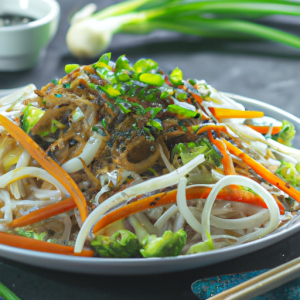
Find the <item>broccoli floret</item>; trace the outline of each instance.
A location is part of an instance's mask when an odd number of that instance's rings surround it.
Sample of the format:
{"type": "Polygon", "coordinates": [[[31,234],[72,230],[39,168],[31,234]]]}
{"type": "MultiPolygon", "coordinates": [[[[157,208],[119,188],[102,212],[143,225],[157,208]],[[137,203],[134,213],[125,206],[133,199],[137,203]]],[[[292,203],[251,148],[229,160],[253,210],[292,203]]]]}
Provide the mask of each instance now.
{"type": "Polygon", "coordinates": [[[45,232],[43,232],[39,234],[31,230],[26,230],[22,228],[16,228],[15,230],[19,235],[34,239],[43,241],[47,233],[45,232]]]}
{"type": "Polygon", "coordinates": [[[296,132],[293,124],[285,120],[283,120],[282,123],[282,127],[280,132],[271,138],[283,144],[291,147],[292,145],[292,140],[294,137],[296,132]]]}
{"type": "Polygon", "coordinates": [[[300,175],[292,163],[281,161],[281,166],[277,169],[276,174],[277,174],[283,179],[293,186],[297,186],[300,187],[300,175]]]}
{"type": "Polygon", "coordinates": [[[143,239],[142,244],[145,247],[142,249],[140,251],[143,257],[161,257],[178,256],[181,252],[185,244],[187,239],[187,235],[184,230],[180,229],[178,232],[174,233],[171,231],[165,231],[162,237],[158,237],[155,235],[148,235],[143,239]]]}
{"type": "Polygon", "coordinates": [[[220,166],[221,164],[222,155],[221,155],[216,147],[210,143],[210,141],[206,138],[202,138],[193,143],[188,143],[186,144],[180,143],[175,146],[172,152],[172,156],[174,157],[176,155],[180,155],[183,164],[186,164],[200,154],[204,154],[205,158],[208,163],[213,165],[216,166],[220,166]]]}
{"type": "Polygon", "coordinates": [[[142,247],[137,238],[136,235],[129,231],[125,230],[119,230],[114,234],[110,237],[101,235],[97,236],[96,238],[92,240],[91,245],[99,256],[104,257],[124,258],[141,257],[140,250],[142,247]]]}
{"type": "Polygon", "coordinates": [[[187,254],[191,254],[205,252],[213,250],[215,250],[215,248],[213,244],[213,242],[210,235],[208,231],[205,233],[207,233],[208,241],[204,242],[201,242],[191,246],[187,252],[187,254]]]}

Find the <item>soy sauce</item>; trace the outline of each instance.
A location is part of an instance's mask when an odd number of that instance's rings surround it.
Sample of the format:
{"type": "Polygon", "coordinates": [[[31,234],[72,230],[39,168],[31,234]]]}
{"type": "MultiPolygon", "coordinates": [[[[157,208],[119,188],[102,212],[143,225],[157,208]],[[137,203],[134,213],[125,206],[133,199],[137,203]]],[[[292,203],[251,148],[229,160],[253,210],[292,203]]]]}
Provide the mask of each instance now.
{"type": "Polygon", "coordinates": [[[30,22],[35,21],[36,19],[26,16],[17,15],[5,14],[4,15],[0,15],[0,27],[5,27],[19,25],[26,24],[30,22]]]}

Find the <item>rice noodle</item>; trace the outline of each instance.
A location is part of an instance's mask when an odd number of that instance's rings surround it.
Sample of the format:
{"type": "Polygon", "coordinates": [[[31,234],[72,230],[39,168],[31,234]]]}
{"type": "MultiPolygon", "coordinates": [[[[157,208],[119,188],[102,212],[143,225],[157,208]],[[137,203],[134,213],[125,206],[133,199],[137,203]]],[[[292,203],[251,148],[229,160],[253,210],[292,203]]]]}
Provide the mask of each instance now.
{"type": "Polygon", "coordinates": [[[37,189],[35,189],[33,193],[34,196],[38,199],[43,200],[47,199],[56,200],[61,200],[61,195],[60,191],[56,190],[37,189]]]}
{"type": "Polygon", "coordinates": [[[61,217],[62,217],[62,221],[64,224],[64,231],[63,231],[61,239],[66,246],[68,242],[69,241],[71,232],[72,224],[70,217],[65,213],[62,214],[58,215],[61,217]]]}
{"type": "Polygon", "coordinates": [[[162,229],[168,220],[172,217],[178,212],[178,208],[177,205],[172,205],[155,223],[154,225],[157,229],[160,235],[161,235],[161,233],[162,229]]]}
{"type": "Polygon", "coordinates": [[[182,214],[178,212],[175,218],[173,226],[173,232],[177,232],[178,230],[183,228],[185,223],[185,219],[182,215],[182,214]]]}
{"type": "Polygon", "coordinates": [[[81,252],[86,238],[91,228],[96,221],[105,213],[110,209],[115,206],[130,199],[135,196],[143,194],[157,190],[167,187],[178,182],[182,176],[184,176],[188,173],[194,168],[205,160],[204,155],[199,155],[180,168],[168,174],[137,184],[117,193],[102,203],[88,216],[80,230],[76,241],[74,250],[76,253],[81,252]]]}
{"type": "Polygon", "coordinates": [[[81,154],[77,157],[71,159],[62,165],[62,167],[65,171],[69,173],[73,173],[78,171],[83,168],[82,162],[79,158],[83,159],[85,163],[87,166],[91,163],[101,146],[102,148],[104,143],[106,144],[106,141],[107,137],[96,133],[94,133],[89,139],[84,148],[81,154]]]}
{"type": "MultiPolygon", "coordinates": [[[[23,181],[26,181],[26,179],[25,179],[14,182],[11,185],[11,191],[15,198],[15,199],[19,199],[21,197],[25,197],[26,195],[26,193],[23,181]]],[[[27,150],[24,150],[20,156],[18,161],[16,165],[16,169],[23,167],[27,167],[30,161],[31,157],[27,150]]]]}
{"type": "Polygon", "coordinates": [[[143,213],[144,212],[139,212],[135,214],[135,216],[138,220],[146,229],[150,234],[158,234],[158,230],[157,229],[149,220],[143,213]]]}
{"type": "Polygon", "coordinates": [[[247,234],[239,238],[237,243],[241,243],[246,241],[255,239],[264,236],[277,228],[279,224],[279,209],[277,205],[275,200],[270,193],[259,184],[252,180],[248,178],[242,176],[234,175],[228,175],[215,184],[206,201],[202,214],[202,232],[203,240],[206,241],[208,240],[206,232],[210,233],[210,220],[211,210],[214,203],[216,197],[220,190],[226,186],[232,184],[236,184],[237,182],[241,185],[251,188],[255,192],[260,195],[266,204],[268,208],[270,216],[270,220],[266,223],[265,227],[260,229],[255,232],[247,234]]]}
{"type": "Polygon", "coordinates": [[[266,222],[269,218],[269,213],[267,209],[262,210],[256,214],[245,218],[235,219],[224,219],[216,217],[212,215],[211,214],[210,221],[211,225],[217,227],[225,229],[246,229],[254,227],[260,227],[262,223],[266,222]]]}
{"type": "Polygon", "coordinates": [[[177,203],[179,211],[183,216],[186,220],[189,225],[197,232],[200,233],[202,232],[202,228],[201,224],[194,216],[188,207],[186,201],[186,188],[187,180],[184,176],[183,178],[181,178],[178,184],[177,197],[177,203]]]}
{"type": "Polygon", "coordinates": [[[0,219],[0,223],[11,223],[12,221],[12,211],[10,197],[9,193],[6,191],[2,191],[4,190],[0,191],[0,200],[2,200],[5,204],[1,209],[2,212],[4,212],[4,218],[2,219],[0,219]]]}
{"type": "Polygon", "coordinates": [[[30,177],[34,177],[42,179],[46,181],[47,181],[53,185],[59,190],[60,190],[63,195],[61,196],[65,196],[69,195],[67,191],[58,180],[57,180],[46,171],[43,169],[35,167],[22,167],[24,168],[19,168],[11,171],[1,176],[0,177],[0,188],[3,188],[15,181],[25,178],[30,177]]]}
{"type": "Polygon", "coordinates": [[[175,170],[174,168],[169,161],[165,155],[163,151],[163,149],[161,145],[159,143],[158,145],[161,157],[165,165],[169,172],[171,172],[175,170]]]}
{"type": "Polygon", "coordinates": [[[51,204],[57,203],[59,201],[55,200],[18,200],[20,201],[11,200],[11,206],[12,210],[13,210],[17,209],[17,206],[25,206],[23,207],[30,206],[36,206],[39,208],[47,206],[51,204]]]}

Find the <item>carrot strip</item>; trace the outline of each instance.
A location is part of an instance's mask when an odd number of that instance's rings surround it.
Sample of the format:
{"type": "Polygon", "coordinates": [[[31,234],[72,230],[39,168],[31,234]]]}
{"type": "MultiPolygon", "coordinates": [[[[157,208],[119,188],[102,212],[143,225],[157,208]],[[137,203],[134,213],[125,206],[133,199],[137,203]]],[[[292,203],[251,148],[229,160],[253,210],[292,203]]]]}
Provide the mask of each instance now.
{"type": "Polygon", "coordinates": [[[223,140],[226,145],[228,150],[233,154],[237,156],[243,160],[246,163],[258,174],[267,181],[278,188],[286,193],[294,199],[299,202],[300,202],[300,192],[278,177],[271,172],[262,165],[243,152],[241,150],[224,139],[223,140]]]}
{"type": "Polygon", "coordinates": [[[274,199],[275,199],[280,210],[280,213],[282,210],[285,211],[285,209],[283,205],[275,195],[272,195],[274,199]]]}
{"type": "MultiPolygon", "coordinates": [[[[262,134],[267,134],[269,132],[270,126],[260,126],[246,125],[249,127],[258,132],[262,134]]],[[[272,128],[272,133],[270,134],[274,135],[277,134],[281,131],[281,127],[280,127],[277,126],[272,128]]]]}
{"type": "Polygon", "coordinates": [[[66,255],[79,256],[85,256],[90,257],[94,256],[94,252],[91,250],[84,250],[80,253],[74,253],[74,248],[69,246],[65,246],[61,245],[33,239],[21,236],[0,232],[0,244],[6,245],[19,248],[37,251],[66,255]]]}
{"type": "Polygon", "coordinates": [[[220,136],[220,131],[221,131],[229,135],[229,134],[225,125],[218,125],[213,124],[209,125],[206,125],[201,127],[197,130],[196,134],[199,135],[204,132],[210,130],[214,130],[218,132],[219,136],[220,136]]]}
{"type": "MultiPolygon", "coordinates": [[[[108,225],[114,222],[124,218],[132,214],[149,209],[167,204],[176,203],[177,189],[168,192],[156,194],[149,197],[138,200],[113,211],[110,213],[102,217],[95,225],[93,229],[94,233],[98,231],[108,225]]],[[[222,189],[219,193],[216,199],[240,202],[242,202],[262,207],[267,209],[267,206],[261,197],[254,194],[245,190],[238,188],[232,189],[222,189]]],[[[197,198],[206,199],[212,189],[203,187],[194,187],[186,190],[186,194],[187,200],[189,200],[197,198]]]]}
{"type": "Polygon", "coordinates": [[[203,101],[202,97],[196,94],[192,93],[191,94],[197,102],[200,106],[201,105],[203,101]]]}
{"type": "Polygon", "coordinates": [[[58,203],[52,204],[46,207],[41,208],[37,210],[33,211],[26,215],[20,217],[14,220],[9,226],[14,227],[12,228],[27,226],[41,221],[57,215],[68,211],[75,208],[77,206],[72,198],[68,198],[68,199],[62,201],[58,203]]]}
{"type": "Polygon", "coordinates": [[[70,194],[74,200],[78,208],[83,222],[84,222],[87,216],[87,206],[86,201],[82,193],[79,188],[67,172],[64,170],[55,162],[49,157],[44,152],[24,131],[4,116],[0,114],[0,122],[3,127],[23,146],[38,163],[56,179],[63,185],[70,194]]]}
{"type": "Polygon", "coordinates": [[[226,147],[223,143],[222,141],[214,139],[210,130],[208,130],[208,136],[212,144],[214,144],[221,153],[223,157],[221,161],[223,165],[224,169],[225,175],[236,175],[236,174],[231,157],[228,155],[226,147]]]}
{"type": "Polygon", "coordinates": [[[263,112],[255,111],[245,111],[237,110],[222,108],[209,107],[210,112],[214,115],[214,117],[218,119],[229,118],[259,118],[264,116],[264,114],[263,112]]]}

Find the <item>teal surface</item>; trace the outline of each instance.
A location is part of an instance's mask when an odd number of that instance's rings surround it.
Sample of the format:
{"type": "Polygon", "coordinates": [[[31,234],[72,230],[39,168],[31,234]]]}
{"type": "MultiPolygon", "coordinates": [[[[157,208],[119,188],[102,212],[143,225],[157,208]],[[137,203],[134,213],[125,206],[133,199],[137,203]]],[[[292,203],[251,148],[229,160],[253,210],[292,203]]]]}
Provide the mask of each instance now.
{"type": "MultiPolygon", "coordinates": [[[[263,273],[268,270],[262,270],[260,271],[250,272],[237,274],[227,275],[220,276],[202,279],[197,281],[192,284],[192,290],[197,297],[201,300],[204,300],[215,295],[220,293],[254,277],[263,273]]],[[[269,292],[253,298],[253,300],[277,300],[281,299],[288,300],[293,300],[300,299],[300,278],[296,279],[283,285],[269,292]]]]}

